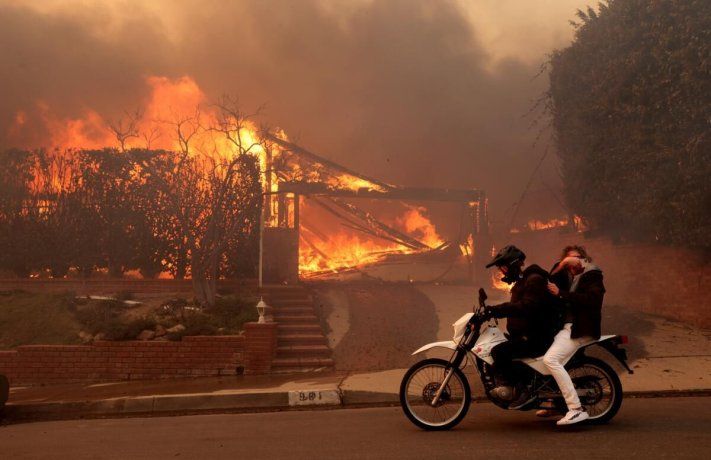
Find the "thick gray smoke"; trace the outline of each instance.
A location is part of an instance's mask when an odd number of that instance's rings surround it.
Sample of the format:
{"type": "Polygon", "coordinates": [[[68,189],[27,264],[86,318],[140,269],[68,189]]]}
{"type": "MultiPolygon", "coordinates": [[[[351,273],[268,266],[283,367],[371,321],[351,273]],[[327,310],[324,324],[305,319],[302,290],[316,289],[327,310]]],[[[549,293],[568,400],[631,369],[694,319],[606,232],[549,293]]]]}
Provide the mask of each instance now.
{"type": "MultiPolygon", "coordinates": [[[[524,116],[548,84],[545,76],[534,79],[539,65],[512,60],[495,63],[477,41],[473,26],[457,3],[448,1],[408,0],[337,2],[310,0],[170,1],[173,20],[166,23],[156,9],[144,9],[139,2],[118,2],[119,7],[67,8],[44,12],[0,0],[0,55],[0,147],[11,143],[7,131],[17,111],[34,107],[39,99],[64,116],[76,116],[87,106],[108,117],[139,105],[146,95],[146,75],[192,76],[213,99],[224,93],[237,94],[247,109],[266,104],[264,122],[284,128],[294,141],[364,173],[396,184],[455,188],[476,187],[488,190],[494,218],[501,220],[521,192],[546,143],[532,148],[538,130],[529,128],[532,119],[524,116]],[[121,13],[122,21],[110,20],[121,13]]],[[[549,195],[536,211],[560,214],[560,206],[549,195]]],[[[546,162],[542,174],[554,186],[558,185],[554,162],[546,162]]],[[[30,143],[43,133],[25,131],[24,138],[13,138],[12,143],[30,143]]]]}

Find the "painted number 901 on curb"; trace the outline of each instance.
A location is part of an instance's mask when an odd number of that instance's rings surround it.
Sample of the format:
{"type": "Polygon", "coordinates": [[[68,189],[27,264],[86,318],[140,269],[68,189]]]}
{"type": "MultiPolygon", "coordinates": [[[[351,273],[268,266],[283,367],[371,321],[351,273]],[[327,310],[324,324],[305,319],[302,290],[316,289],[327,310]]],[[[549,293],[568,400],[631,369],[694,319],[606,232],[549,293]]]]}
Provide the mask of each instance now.
{"type": "Polygon", "coordinates": [[[292,406],[320,405],[340,405],[341,402],[339,394],[337,390],[296,390],[294,391],[289,391],[289,405],[292,406]]]}

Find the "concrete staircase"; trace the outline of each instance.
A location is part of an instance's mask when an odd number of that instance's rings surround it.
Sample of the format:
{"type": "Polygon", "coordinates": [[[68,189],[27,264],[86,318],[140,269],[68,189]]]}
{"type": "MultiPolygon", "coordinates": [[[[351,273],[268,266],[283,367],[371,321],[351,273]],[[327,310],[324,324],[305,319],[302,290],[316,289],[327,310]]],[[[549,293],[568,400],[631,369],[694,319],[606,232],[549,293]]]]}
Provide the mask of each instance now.
{"type": "Polygon", "coordinates": [[[276,356],[272,363],[272,372],[277,373],[291,373],[321,371],[329,371],[334,369],[334,363],[327,339],[322,330],[314,305],[312,296],[307,289],[300,285],[291,286],[264,286],[262,293],[267,304],[272,307],[273,320],[278,323],[276,356]]]}

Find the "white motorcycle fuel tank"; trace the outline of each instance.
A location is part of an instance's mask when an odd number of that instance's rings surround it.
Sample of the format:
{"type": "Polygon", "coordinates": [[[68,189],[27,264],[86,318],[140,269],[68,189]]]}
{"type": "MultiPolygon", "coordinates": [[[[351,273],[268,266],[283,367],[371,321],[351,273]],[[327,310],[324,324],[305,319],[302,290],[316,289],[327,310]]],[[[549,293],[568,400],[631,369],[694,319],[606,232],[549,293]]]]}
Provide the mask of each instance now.
{"type": "Polygon", "coordinates": [[[488,326],[480,335],[472,350],[473,353],[488,364],[493,364],[493,360],[491,356],[491,351],[494,346],[507,341],[507,339],[502,331],[497,326],[488,326]]]}

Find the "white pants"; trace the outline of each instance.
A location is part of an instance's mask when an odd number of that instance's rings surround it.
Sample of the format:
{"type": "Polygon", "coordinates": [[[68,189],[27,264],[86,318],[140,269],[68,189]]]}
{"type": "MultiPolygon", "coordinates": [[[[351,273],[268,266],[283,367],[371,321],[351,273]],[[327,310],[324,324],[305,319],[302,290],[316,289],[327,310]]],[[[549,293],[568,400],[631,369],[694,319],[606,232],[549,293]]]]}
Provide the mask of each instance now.
{"type": "Polygon", "coordinates": [[[554,339],[553,343],[545,354],[543,360],[544,363],[551,373],[557,383],[569,409],[577,408],[581,407],[580,401],[571,378],[563,365],[576,353],[579,346],[590,341],[591,337],[571,338],[571,333],[572,323],[566,323],[561,331],[558,332],[554,339]]]}

